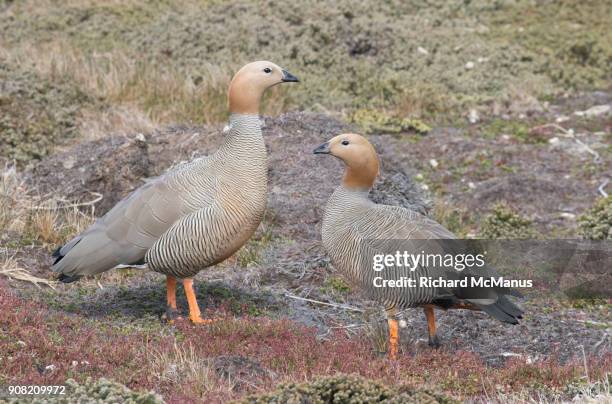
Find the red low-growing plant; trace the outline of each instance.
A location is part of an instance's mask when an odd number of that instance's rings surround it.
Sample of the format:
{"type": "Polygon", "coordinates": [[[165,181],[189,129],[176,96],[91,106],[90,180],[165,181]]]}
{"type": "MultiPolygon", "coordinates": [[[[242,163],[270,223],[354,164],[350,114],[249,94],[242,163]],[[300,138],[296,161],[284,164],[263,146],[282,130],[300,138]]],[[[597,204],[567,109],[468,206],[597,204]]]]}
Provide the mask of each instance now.
{"type": "MultiPolygon", "coordinates": [[[[462,351],[428,350],[406,353],[397,361],[391,361],[374,350],[367,337],[348,337],[342,332],[334,332],[323,341],[317,338],[316,330],[288,320],[259,317],[232,318],[228,311],[207,312],[210,317],[226,316],[211,326],[194,326],[186,320],[177,320],[174,326],[168,325],[164,332],[135,329],[126,335],[103,319],[91,319],[52,310],[39,303],[23,300],[12,293],[5,282],[0,281],[0,384],[63,384],[69,377],[81,382],[88,377],[104,377],[120,382],[135,390],[156,390],[169,402],[223,401],[274,389],[278,383],[308,381],[318,376],[352,373],[389,384],[401,384],[417,387],[428,386],[462,398],[483,395],[492,391],[507,391],[543,387],[561,387],[585,374],[582,360],[560,365],[554,358],[528,365],[525,360],[513,359],[500,368],[489,368],[477,354],[462,351]],[[157,360],[161,355],[172,359],[177,349],[190,350],[197,359],[210,360],[211,379],[216,388],[196,387],[191,380],[168,381],[160,378],[157,360]],[[266,370],[252,375],[256,380],[237,387],[214,363],[219,357],[244,359],[266,370]]],[[[601,358],[588,358],[589,376],[593,381],[610,369],[612,357],[608,355],[601,358]]]]}

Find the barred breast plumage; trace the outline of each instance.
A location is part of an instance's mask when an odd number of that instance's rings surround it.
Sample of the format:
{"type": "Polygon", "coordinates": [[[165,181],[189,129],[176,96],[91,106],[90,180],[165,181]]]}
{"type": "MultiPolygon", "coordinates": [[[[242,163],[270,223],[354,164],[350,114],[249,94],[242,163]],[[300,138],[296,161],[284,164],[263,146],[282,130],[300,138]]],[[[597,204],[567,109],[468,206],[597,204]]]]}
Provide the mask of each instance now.
{"type": "Polygon", "coordinates": [[[203,268],[218,263],[234,253],[238,249],[250,238],[262,219],[266,204],[267,176],[266,151],[261,132],[259,116],[233,115],[230,120],[230,130],[227,139],[217,153],[209,158],[193,162],[170,173],[167,180],[169,191],[181,196],[184,216],[174,223],[152,246],[147,252],[145,259],[152,270],[182,278],[191,277],[203,268]]]}

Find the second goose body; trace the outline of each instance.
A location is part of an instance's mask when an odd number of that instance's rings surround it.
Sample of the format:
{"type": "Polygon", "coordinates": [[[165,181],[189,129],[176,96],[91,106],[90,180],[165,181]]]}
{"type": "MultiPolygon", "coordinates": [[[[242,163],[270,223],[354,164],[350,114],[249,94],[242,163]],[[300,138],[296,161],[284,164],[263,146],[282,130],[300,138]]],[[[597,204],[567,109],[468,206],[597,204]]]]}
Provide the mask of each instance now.
{"type": "MultiPolygon", "coordinates": [[[[390,357],[397,358],[398,344],[398,323],[396,316],[399,310],[414,307],[423,307],[427,318],[430,345],[439,346],[433,308],[482,310],[501,321],[516,324],[523,312],[509,300],[506,295],[520,296],[519,292],[506,288],[484,288],[475,293],[473,289],[428,287],[380,287],[375,284],[374,279],[378,274],[373,269],[373,256],[382,253],[391,254],[399,250],[409,250],[418,254],[426,246],[440,254],[451,253],[445,242],[436,242],[456,238],[453,234],[438,223],[416,212],[401,207],[377,204],[370,200],[368,196],[379,170],[378,157],[373,147],[364,137],[354,134],[341,134],[313,150],[315,154],[330,154],[342,160],[346,166],[341,185],[334,191],[326,206],[322,226],[322,242],[329,255],[334,266],[372,299],[384,304],[389,319],[390,357]]],[[[486,267],[478,274],[466,272],[461,275],[433,266],[421,265],[415,272],[404,266],[392,265],[385,269],[385,278],[393,280],[423,277],[435,277],[450,278],[462,276],[487,277],[496,275],[493,269],[486,267]]]]}

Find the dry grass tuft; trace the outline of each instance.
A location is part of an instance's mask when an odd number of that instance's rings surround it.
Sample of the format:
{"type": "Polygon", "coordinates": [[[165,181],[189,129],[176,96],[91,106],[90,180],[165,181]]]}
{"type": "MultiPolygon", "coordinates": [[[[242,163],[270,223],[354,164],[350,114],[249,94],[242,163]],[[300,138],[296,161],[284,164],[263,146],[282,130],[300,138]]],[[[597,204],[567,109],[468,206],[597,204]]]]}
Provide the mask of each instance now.
{"type": "Polygon", "coordinates": [[[55,289],[54,285],[56,282],[51,281],[31,275],[30,272],[23,268],[19,267],[17,262],[13,256],[9,256],[8,252],[4,251],[5,258],[0,266],[0,275],[16,280],[28,282],[33,284],[40,289],[40,284],[47,286],[53,289],[55,289]]]}
{"type": "Polygon", "coordinates": [[[18,178],[15,167],[5,166],[0,176],[0,231],[3,233],[13,230],[18,230],[20,226],[19,221],[24,205],[23,200],[25,192],[24,185],[18,178]]]}
{"type": "Polygon", "coordinates": [[[161,351],[153,353],[152,358],[152,366],[154,370],[154,375],[161,383],[180,384],[186,384],[192,386],[196,395],[200,397],[223,390],[225,392],[235,389],[231,380],[224,381],[219,379],[216,374],[213,365],[210,360],[196,353],[191,343],[180,346],[175,341],[173,349],[169,351],[161,351]]]}
{"type": "Polygon", "coordinates": [[[45,196],[33,195],[28,189],[15,168],[6,166],[0,175],[0,230],[5,236],[11,233],[18,236],[11,238],[19,240],[18,245],[12,245],[12,247],[35,244],[53,247],[63,243],[75,234],[80,232],[90,225],[94,219],[94,213],[93,209],[86,214],[76,206],[60,199],[52,198],[45,196]]]}
{"type": "MultiPolygon", "coordinates": [[[[232,66],[202,65],[198,76],[188,75],[174,65],[154,63],[142,56],[135,56],[119,49],[106,52],[85,52],[69,45],[65,42],[59,41],[43,46],[27,44],[12,49],[0,48],[0,56],[13,64],[29,66],[42,76],[54,81],[74,82],[81,91],[104,102],[108,107],[100,109],[83,109],[79,132],[89,139],[96,139],[112,133],[147,132],[163,124],[182,123],[211,124],[227,120],[227,99],[226,92],[231,78],[232,66]]],[[[279,114],[288,103],[285,91],[275,88],[265,97],[264,106],[267,113],[279,114]]]]}

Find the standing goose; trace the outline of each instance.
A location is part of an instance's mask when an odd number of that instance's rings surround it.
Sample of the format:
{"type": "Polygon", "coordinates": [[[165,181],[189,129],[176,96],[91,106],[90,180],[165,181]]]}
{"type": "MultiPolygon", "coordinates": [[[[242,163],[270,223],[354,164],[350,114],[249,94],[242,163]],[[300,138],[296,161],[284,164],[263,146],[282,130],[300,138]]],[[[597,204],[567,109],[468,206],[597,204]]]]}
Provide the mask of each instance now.
{"type": "MultiPolygon", "coordinates": [[[[341,134],[314,149],[314,154],[330,154],[342,160],[346,166],[342,183],[334,192],[327,203],[322,225],[322,242],[333,263],[351,282],[364,290],[369,297],[385,305],[389,325],[390,357],[396,359],[398,349],[398,323],[396,317],[399,310],[412,307],[423,307],[427,318],[430,346],[439,346],[436,330],[434,307],[446,309],[454,308],[481,310],[504,322],[517,324],[522,312],[505,295],[521,296],[518,292],[507,288],[492,288],[480,290],[476,299],[466,288],[374,287],[374,278],[381,275],[373,270],[372,259],[383,248],[396,252],[395,247],[413,250],[418,253],[426,240],[455,239],[454,235],[438,223],[418,213],[401,207],[376,204],[367,198],[379,170],[379,162],[375,149],[364,137],[354,134],[341,134]]],[[[449,273],[437,268],[419,267],[414,273],[404,265],[388,268],[393,280],[403,277],[414,278],[427,275],[449,277],[449,273]]],[[[479,275],[487,277],[496,275],[492,269],[486,268],[479,275]]]]}
{"type": "Polygon", "coordinates": [[[267,157],[259,115],[260,101],[266,89],[283,82],[298,82],[297,78],[273,63],[266,61],[257,61],[246,65],[235,74],[229,86],[229,129],[222,144],[216,153],[178,166],[138,188],[87,229],[53,253],[55,260],[52,268],[62,282],[72,282],[83,276],[101,273],[122,264],[138,264],[147,263],[149,268],[166,275],[168,309],[173,315],[176,311],[176,278],[182,279],[189,306],[189,319],[195,323],[206,323],[212,320],[202,319],[194,291],[192,278],[201,270],[225,260],[240,248],[253,234],[263,217],[266,205],[267,177],[267,157]]]}

